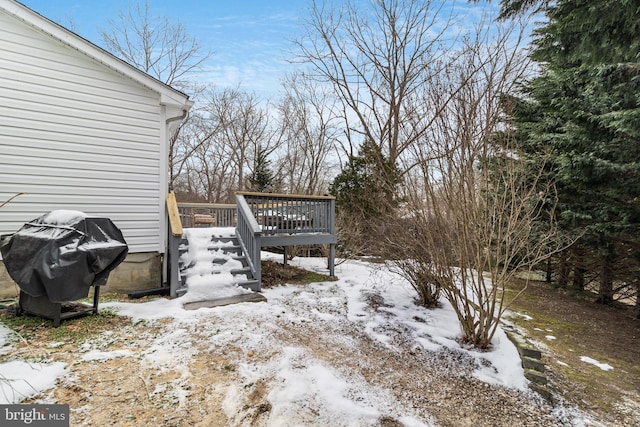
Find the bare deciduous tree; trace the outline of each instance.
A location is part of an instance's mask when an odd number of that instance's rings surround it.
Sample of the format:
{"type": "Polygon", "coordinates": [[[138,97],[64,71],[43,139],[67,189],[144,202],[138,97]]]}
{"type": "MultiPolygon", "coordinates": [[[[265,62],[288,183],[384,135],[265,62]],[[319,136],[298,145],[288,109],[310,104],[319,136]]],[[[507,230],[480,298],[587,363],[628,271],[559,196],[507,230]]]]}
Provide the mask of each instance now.
{"type": "MultiPolygon", "coordinates": [[[[204,91],[203,86],[192,78],[202,67],[211,54],[203,49],[197,38],[190,35],[184,25],[167,17],[151,16],[149,1],[143,3],[131,4],[126,11],[119,12],[117,19],[110,20],[110,28],[98,31],[107,50],[132,65],[163,82],[180,90],[189,91],[192,97],[204,91]]],[[[170,138],[169,183],[172,187],[188,158],[198,146],[190,138],[180,134],[190,120],[198,116],[197,111],[191,111],[170,138]]]]}
{"type": "Polygon", "coordinates": [[[184,142],[179,146],[183,149],[175,154],[184,160],[184,173],[177,177],[175,188],[180,193],[188,193],[197,199],[212,202],[233,202],[235,191],[248,189],[248,177],[257,169],[260,158],[272,154],[278,147],[279,140],[273,136],[277,133],[271,129],[266,107],[261,106],[258,98],[237,88],[227,88],[219,90],[211,90],[203,98],[199,108],[188,123],[183,126],[184,142]]]}
{"type": "Polygon", "coordinates": [[[270,126],[267,109],[261,105],[257,96],[243,91],[237,88],[226,88],[220,91],[212,92],[204,108],[208,115],[207,120],[218,130],[214,137],[216,143],[224,147],[226,156],[233,161],[233,170],[236,190],[247,190],[247,178],[256,168],[259,151],[268,156],[272,154],[278,146],[279,141],[275,138],[270,126]]]}
{"type": "Polygon", "coordinates": [[[183,90],[189,88],[194,83],[190,78],[192,74],[200,70],[203,64],[210,56],[210,52],[205,52],[197,38],[190,36],[182,23],[171,20],[167,17],[155,17],[150,15],[149,1],[130,5],[127,11],[120,11],[117,20],[110,20],[111,29],[107,30],[101,29],[99,33],[106,48],[114,54],[134,66],[167,84],[183,90]]]}
{"type": "Polygon", "coordinates": [[[171,188],[175,187],[176,181],[180,176],[189,161],[196,151],[209,141],[216,130],[215,126],[207,122],[201,107],[195,105],[188,113],[186,117],[181,121],[169,141],[169,173],[170,171],[169,184],[171,188]]]}
{"type": "Polygon", "coordinates": [[[279,161],[279,168],[283,177],[285,188],[290,192],[300,194],[322,194],[327,192],[331,168],[329,157],[335,146],[338,130],[335,117],[329,108],[331,103],[330,96],[325,88],[305,78],[299,74],[292,74],[286,78],[283,84],[285,96],[278,105],[278,110],[280,114],[280,122],[283,152],[279,161]]]}
{"type": "Polygon", "coordinates": [[[395,164],[407,149],[422,140],[436,112],[433,105],[424,103],[424,94],[431,85],[432,78],[441,72],[444,59],[454,40],[445,36],[452,25],[452,15],[444,10],[442,2],[403,0],[371,0],[365,4],[349,1],[339,3],[313,2],[310,11],[307,36],[296,42],[301,52],[299,60],[310,65],[310,77],[332,85],[336,97],[342,104],[342,116],[345,121],[347,144],[344,148],[347,155],[354,156],[362,141],[369,141],[377,145],[388,160],[395,164]]]}
{"type": "Polygon", "coordinates": [[[181,143],[177,145],[173,155],[180,159],[180,164],[174,160],[173,164],[177,166],[174,175],[174,187],[180,195],[196,201],[218,202],[225,201],[229,198],[228,191],[232,185],[228,183],[227,175],[232,171],[231,160],[226,155],[224,146],[217,143],[220,131],[219,124],[209,119],[201,107],[191,115],[189,120],[184,122],[180,134],[181,143]]]}

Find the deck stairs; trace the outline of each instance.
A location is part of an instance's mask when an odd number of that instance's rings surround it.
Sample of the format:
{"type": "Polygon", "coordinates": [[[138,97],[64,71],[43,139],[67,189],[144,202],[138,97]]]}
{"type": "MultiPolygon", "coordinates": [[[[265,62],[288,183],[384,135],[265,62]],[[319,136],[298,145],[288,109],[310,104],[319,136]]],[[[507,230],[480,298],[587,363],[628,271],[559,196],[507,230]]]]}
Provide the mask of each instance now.
{"type": "Polygon", "coordinates": [[[236,236],[229,232],[228,228],[214,228],[186,229],[179,246],[179,257],[180,286],[177,290],[177,297],[184,295],[189,289],[189,285],[208,286],[221,288],[238,286],[255,292],[260,289],[260,282],[253,278],[248,260],[241,247],[236,236]]]}

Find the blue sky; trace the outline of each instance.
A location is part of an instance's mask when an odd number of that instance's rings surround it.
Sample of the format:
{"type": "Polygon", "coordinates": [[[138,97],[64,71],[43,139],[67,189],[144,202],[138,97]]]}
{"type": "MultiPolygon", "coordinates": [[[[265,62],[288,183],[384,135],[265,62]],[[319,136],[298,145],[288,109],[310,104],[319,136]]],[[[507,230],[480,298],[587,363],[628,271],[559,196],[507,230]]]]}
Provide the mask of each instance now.
{"type": "MultiPolygon", "coordinates": [[[[196,36],[205,48],[211,50],[213,54],[207,65],[207,70],[201,77],[222,87],[241,83],[241,87],[265,97],[277,96],[279,81],[292,66],[286,62],[287,52],[291,47],[290,40],[300,34],[304,16],[308,4],[306,0],[149,0],[151,16],[166,16],[182,22],[190,34],[196,36]]],[[[18,0],[27,6],[46,17],[72,30],[97,45],[103,45],[97,29],[110,29],[110,20],[117,20],[118,12],[127,10],[129,4],[135,4],[137,0],[105,0],[101,1],[87,0],[18,0]]]]}
{"type": "MultiPolygon", "coordinates": [[[[295,67],[287,61],[294,49],[291,41],[301,36],[311,0],[148,0],[151,17],[167,16],[173,20],[182,22],[189,34],[197,37],[205,49],[210,50],[212,55],[198,79],[212,83],[219,87],[241,85],[242,89],[256,93],[264,99],[274,99],[279,95],[281,79],[295,67]]],[[[95,44],[103,46],[97,29],[110,30],[110,20],[118,21],[118,12],[128,10],[129,5],[144,4],[144,0],[18,0],[27,6],[46,17],[72,30],[95,44]]],[[[447,10],[455,11],[457,18],[451,28],[455,32],[457,27],[461,32],[481,15],[483,9],[474,4],[470,5],[466,0],[443,0],[447,10]]],[[[495,0],[489,6],[497,10],[499,2],[495,0]]],[[[447,13],[443,13],[443,25],[445,25],[447,13]]]]}

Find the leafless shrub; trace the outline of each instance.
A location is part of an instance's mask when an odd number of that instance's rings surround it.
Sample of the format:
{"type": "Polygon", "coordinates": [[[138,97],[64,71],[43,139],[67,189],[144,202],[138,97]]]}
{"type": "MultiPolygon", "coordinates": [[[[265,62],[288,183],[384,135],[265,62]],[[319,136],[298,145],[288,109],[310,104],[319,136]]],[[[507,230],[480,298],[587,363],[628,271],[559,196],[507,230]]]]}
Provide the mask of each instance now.
{"type": "MultiPolygon", "coordinates": [[[[433,240],[444,236],[433,231],[441,228],[442,224],[437,224],[438,218],[430,216],[424,212],[414,211],[410,218],[396,219],[394,230],[385,237],[385,257],[391,270],[399,275],[409,282],[418,295],[418,303],[426,307],[437,307],[442,289],[449,284],[446,276],[432,260],[433,240]]],[[[439,242],[440,248],[445,251],[452,251],[449,240],[445,239],[439,242]]]]}
{"type": "Polygon", "coordinates": [[[406,175],[406,210],[414,219],[414,239],[396,244],[397,248],[407,248],[402,255],[411,256],[413,261],[403,265],[406,276],[425,277],[437,286],[454,308],[460,324],[464,342],[483,349],[490,346],[501,316],[508,305],[506,287],[515,272],[536,265],[559,245],[555,240],[555,229],[553,225],[554,191],[542,168],[532,170],[530,164],[520,157],[517,144],[504,120],[503,94],[512,92],[516,81],[526,73],[527,59],[519,54],[513,45],[517,27],[492,29],[493,39],[486,33],[479,32],[475,38],[466,40],[455,60],[451,62],[435,85],[429,100],[439,106],[440,113],[431,126],[424,146],[415,148],[416,161],[419,166],[406,175]]]}
{"type": "Polygon", "coordinates": [[[372,234],[367,222],[349,214],[338,210],[336,213],[336,234],[338,237],[338,243],[336,247],[338,257],[345,259],[350,259],[365,255],[373,255],[375,252],[372,242],[372,234]]]}

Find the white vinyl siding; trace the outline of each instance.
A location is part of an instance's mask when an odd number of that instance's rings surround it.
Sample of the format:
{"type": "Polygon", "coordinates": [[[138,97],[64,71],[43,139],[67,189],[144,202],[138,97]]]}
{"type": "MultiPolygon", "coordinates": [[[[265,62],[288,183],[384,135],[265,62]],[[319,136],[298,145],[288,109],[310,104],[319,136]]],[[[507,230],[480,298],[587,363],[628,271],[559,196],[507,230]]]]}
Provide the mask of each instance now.
{"type": "Polygon", "coordinates": [[[161,176],[165,153],[161,140],[163,123],[159,94],[25,23],[0,12],[0,203],[18,192],[26,193],[0,209],[0,234],[15,232],[23,223],[54,209],[76,209],[92,215],[109,217],[123,231],[131,252],[164,252],[163,212],[166,177],[161,176]]]}

